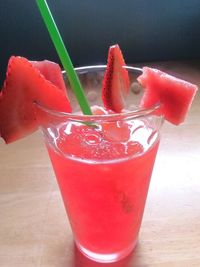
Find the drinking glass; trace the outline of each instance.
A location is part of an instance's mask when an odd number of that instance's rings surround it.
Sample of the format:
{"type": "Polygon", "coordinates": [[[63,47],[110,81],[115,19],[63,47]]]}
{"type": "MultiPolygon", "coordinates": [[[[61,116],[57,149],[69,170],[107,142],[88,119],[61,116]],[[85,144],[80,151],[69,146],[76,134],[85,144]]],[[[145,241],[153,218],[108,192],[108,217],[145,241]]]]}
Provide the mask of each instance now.
{"type": "Polygon", "coordinates": [[[130,92],[125,104],[124,110],[118,114],[104,110],[101,98],[102,84],[106,66],[90,66],[75,69],[83,86],[94,115],[82,115],[65,74],[63,73],[73,111],[72,113],[65,113],[49,109],[37,103],[37,115],[47,148],[57,180],[71,226],[75,242],[80,251],[88,257],[99,262],[112,262],[117,261],[128,255],[136,245],[141,224],[151,176],[160,140],[160,129],[164,119],[158,114],[159,104],[147,109],[139,109],[139,103],[143,93],[143,89],[137,82],[137,76],[141,74],[141,69],[126,66],[130,80],[130,92]]]}

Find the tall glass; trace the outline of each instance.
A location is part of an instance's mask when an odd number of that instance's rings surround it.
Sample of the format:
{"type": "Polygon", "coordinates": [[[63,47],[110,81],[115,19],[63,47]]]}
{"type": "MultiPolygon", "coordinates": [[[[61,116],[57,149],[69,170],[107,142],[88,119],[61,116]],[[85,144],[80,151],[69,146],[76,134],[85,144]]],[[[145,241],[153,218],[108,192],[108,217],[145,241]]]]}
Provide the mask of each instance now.
{"type": "Polygon", "coordinates": [[[54,169],[77,246],[87,257],[100,262],[112,262],[123,258],[133,250],[137,242],[152,171],[160,139],[159,131],[163,120],[157,113],[158,106],[143,110],[138,109],[137,105],[142,94],[142,88],[136,83],[136,78],[142,70],[135,68],[127,67],[131,83],[130,93],[124,110],[121,114],[107,113],[102,109],[101,96],[102,81],[106,66],[93,66],[76,69],[89,101],[95,115],[90,116],[82,115],[79,110],[78,105],[71,91],[65,74],[66,82],[73,109],[73,114],[62,113],[58,111],[50,110],[38,104],[37,113],[51,161],[54,169]]]}

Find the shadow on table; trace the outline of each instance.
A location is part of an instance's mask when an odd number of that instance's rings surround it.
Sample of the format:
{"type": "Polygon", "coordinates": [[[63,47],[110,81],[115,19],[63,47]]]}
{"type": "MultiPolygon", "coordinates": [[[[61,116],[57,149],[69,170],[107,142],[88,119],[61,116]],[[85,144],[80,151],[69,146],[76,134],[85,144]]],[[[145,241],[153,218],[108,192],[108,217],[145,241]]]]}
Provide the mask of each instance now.
{"type": "Polygon", "coordinates": [[[134,261],[135,263],[134,256],[134,251],[125,258],[118,262],[110,263],[100,263],[93,261],[86,257],[80,252],[76,246],[75,244],[74,246],[74,266],[72,267],[104,267],[102,266],[111,267],[134,267],[134,261]]]}

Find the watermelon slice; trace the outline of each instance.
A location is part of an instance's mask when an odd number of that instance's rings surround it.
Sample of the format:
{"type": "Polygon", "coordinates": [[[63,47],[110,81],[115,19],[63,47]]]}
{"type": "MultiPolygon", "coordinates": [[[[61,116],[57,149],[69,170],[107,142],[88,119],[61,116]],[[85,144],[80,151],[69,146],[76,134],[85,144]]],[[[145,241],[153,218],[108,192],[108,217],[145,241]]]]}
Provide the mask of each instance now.
{"type": "Polygon", "coordinates": [[[188,82],[167,74],[159,70],[147,67],[143,67],[143,73],[138,78],[139,83],[145,88],[145,91],[140,104],[142,108],[148,108],[160,102],[161,107],[160,108],[160,112],[164,115],[165,119],[174,124],[177,125],[184,121],[196,92],[198,90],[197,86],[188,82]]]}
{"type": "Polygon", "coordinates": [[[45,79],[43,75],[42,76],[36,67],[25,58],[12,56],[9,61],[7,71],[6,80],[5,80],[1,94],[0,103],[0,133],[5,142],[9,143],[19,139],[37,130],[38,125],[35,114],[35,106],[34,102],[38,102],[49,108],[65,112],[71,112],[71,106],[63,91],[49,81],[45,79]]]}
{"type": "Polygon", "coordinates": [[[33,66],[39,70],[40,74],[42,74],[46,80],[50,81],[52,83],[60,89],[66,94],[67,92],[64,80],[63,81],[62,71],[60,67],[57,63],[51,61],[45,60],[41,61],[30,61],[33,66]]]}
{"type": "Polygon", "coordinates": [[[125,99],[127,96],[129,92],[130,83],[128,74],[127,70],[122,67],[126,65],[121,51],[118,45],[115,45],[110,47],[108,55],[107,66],[103,81],[102,96],[102,98],[105,108],[109,109],[115,112],[120,113],[124,107],[125,105],[125,99]]]}

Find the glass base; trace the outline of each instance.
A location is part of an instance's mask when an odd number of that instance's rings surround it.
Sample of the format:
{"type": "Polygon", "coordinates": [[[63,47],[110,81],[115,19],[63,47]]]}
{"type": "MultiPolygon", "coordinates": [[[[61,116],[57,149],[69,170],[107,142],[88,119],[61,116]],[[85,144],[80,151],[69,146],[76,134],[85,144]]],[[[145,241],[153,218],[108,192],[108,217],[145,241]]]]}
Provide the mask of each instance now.
{"type": "Polygon", "coordinates": [[[81,252],[83,254],[88,258],[94,261],[102,263],[110,263],[118,261],[124,258],[130,254],[133,250],[135,247],[137,243],[137,239],[132,245],[121,251],[115,253],[107,254],[101,254],[93,252],[87,249],[82,246],[76,241],[75,242],[77,247],[81,252]]]}

